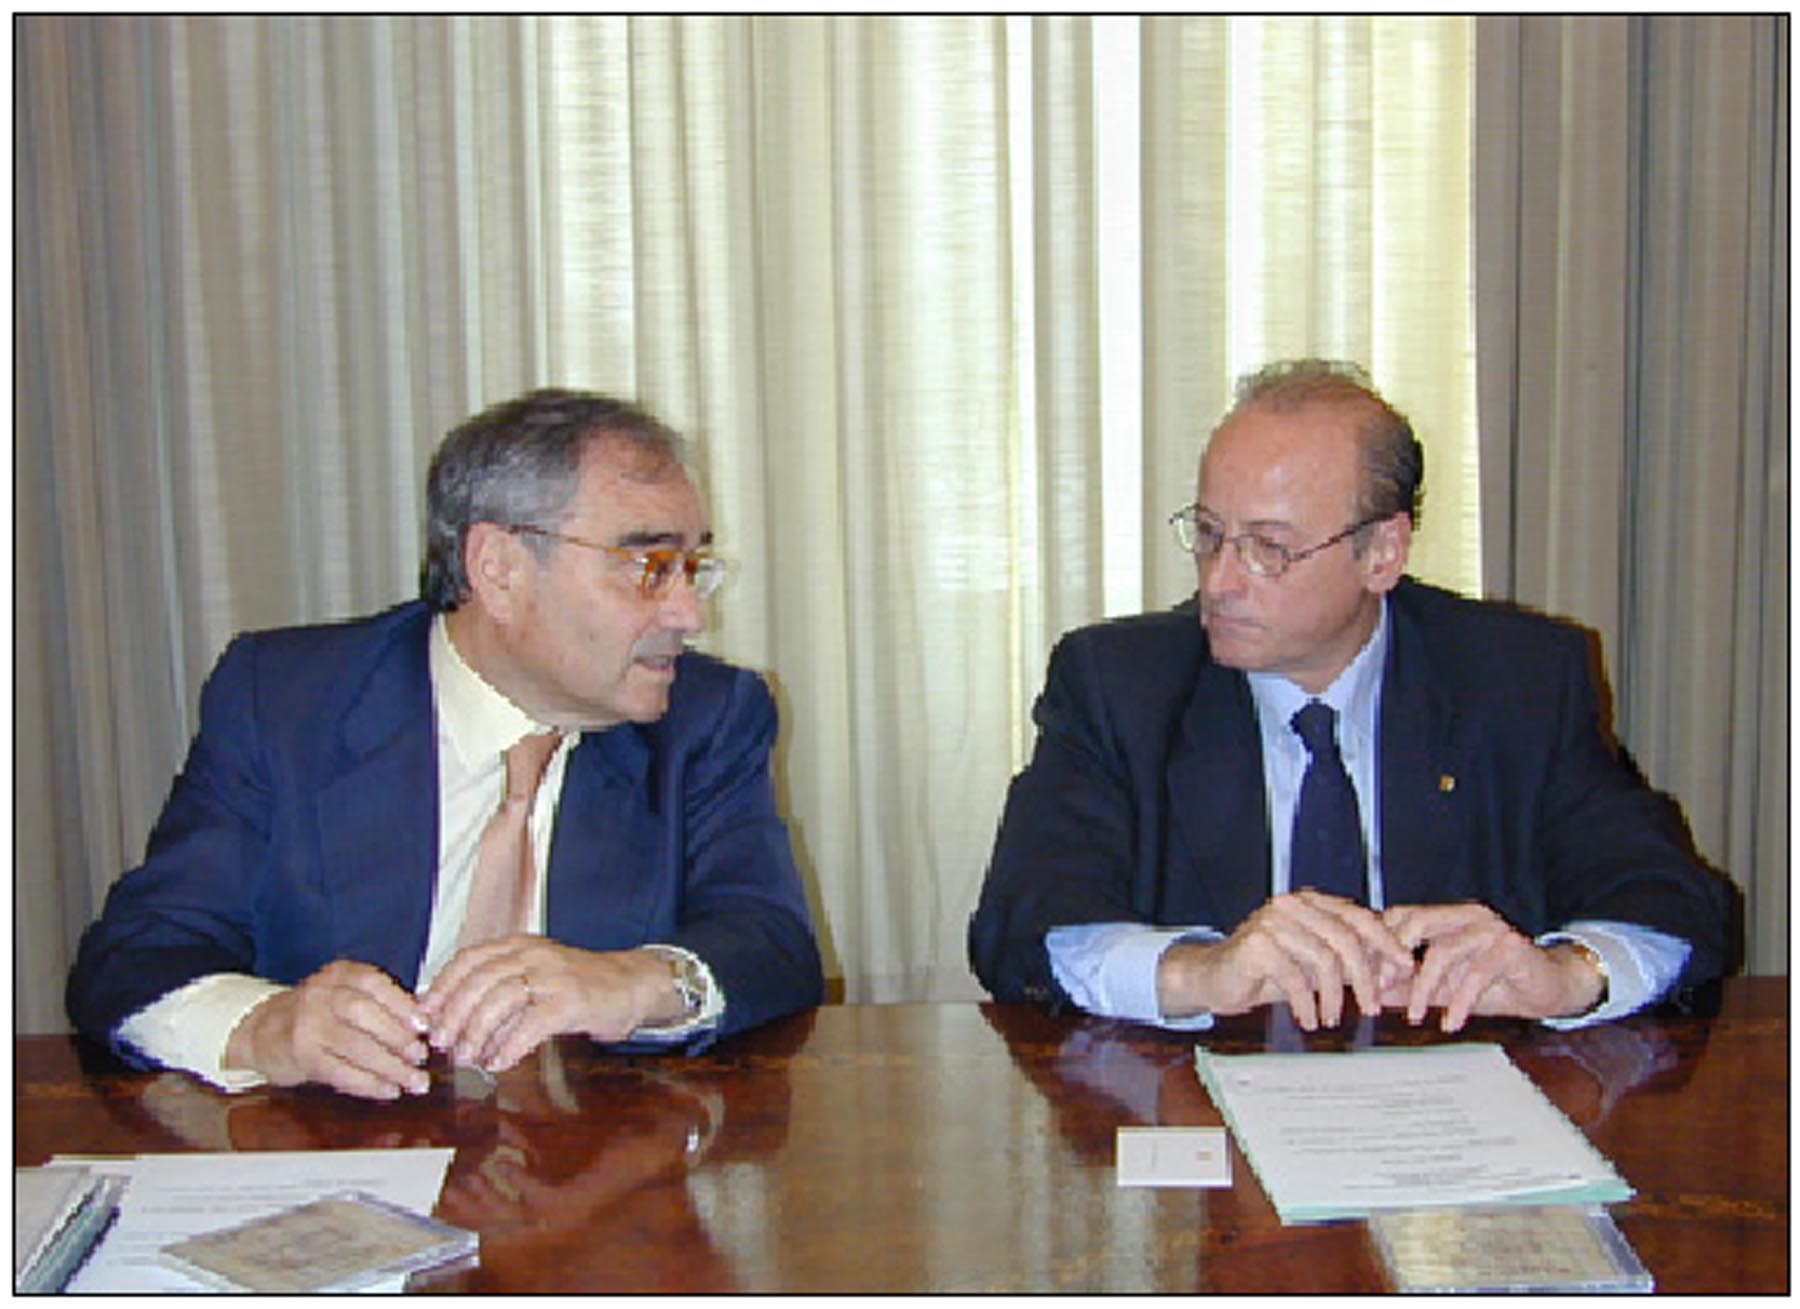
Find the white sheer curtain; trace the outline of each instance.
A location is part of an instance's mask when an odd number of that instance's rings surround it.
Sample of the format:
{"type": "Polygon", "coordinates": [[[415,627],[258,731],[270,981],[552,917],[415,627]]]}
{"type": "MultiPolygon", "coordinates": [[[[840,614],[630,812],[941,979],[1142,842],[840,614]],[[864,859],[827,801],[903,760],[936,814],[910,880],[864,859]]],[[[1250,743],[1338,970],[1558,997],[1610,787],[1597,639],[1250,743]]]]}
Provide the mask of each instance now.
{"type": "Polygon", "coordinates": [[[233,630],[366,612],[414,591],[424,460],[457,417],[533,384],[566,383],[634,395],[695,436],[722,546],[743,562],[704,645],[769,673],[785,715],[777,769],[832,971],[851,1000],[973,996],[962,941],[1007,781],[1030,740],[1028,710],[1054,637],[1104,613],[1174,602],[1192,587],[1161,521],[1190,496],[1200,444],[1236,372],[1279,354],[1324,353],[1362,359],[1426,434],[1431,469],[1421,571],[1474,589],[1474,425],[1468,270],[1469,23],[1461,19],[435,18],[21,19],[17,37],[15,1021],[23,1031],[61,1027],[60,983],[75,935],[138,852],[190,734],[199,681],[233,630]]]}
{"type": "MultiPolygon", "coordinates": [[[[1473,24],[1462,18],[1267,18],[1145,19],[1147,323],[1146,518],[1158,519],[1191,497],[1199,439],[1227,401],[1229,380],[1268,360],[1309,353],[1360,361],[1415,425],[1427,450],[1423,531],[1414,539],[1413,572],[1467,593],[1480,591],[1470,190],[1473,24]]],[[[1158,531],[1149,543],[1152,601],[1191,588],[1191,570],[1158,531]]]]}

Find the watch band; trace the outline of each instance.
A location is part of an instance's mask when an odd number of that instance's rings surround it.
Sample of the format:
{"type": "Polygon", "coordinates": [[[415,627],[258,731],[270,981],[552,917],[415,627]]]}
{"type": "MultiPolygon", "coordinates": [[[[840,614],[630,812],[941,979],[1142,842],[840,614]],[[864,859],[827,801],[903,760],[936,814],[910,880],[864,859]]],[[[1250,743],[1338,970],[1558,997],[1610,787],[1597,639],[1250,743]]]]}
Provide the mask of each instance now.
{"type": "Polygon", "coordinates": [[[684,1004],[683,1019],[690,1019],[699,1014],[705,1005],[707,988],[697,966],[691,958],[670,952],[668,956],[671,965],[673,986],[684,1004]]]}
{"type": "Polygon", "coordinates": [[[1597,999],[1577,1017],[1584,1017],[1595,1012],[1607,1003],[1610,997],[1610,976],[1604,958],[1589,945],[1575,938],[1565,938],[1557,943],[1565,945],[1580,956],[1595,969],[1600,979],[1600,989],[1597,999]]]}
{"type": "Polygon", "coordinates": [[[697,1022],[716,1022],[718,1013],[722,1012],[723,998],[705,963],[684,948],[661,943],[651,943],[639,948],[664,958],[670,967],[669,985],[681,1002],[683,1012],[678,1016],[644,1024],[638,1029],[648,1035],[663,1036],[682,1033],[697,1022]]]}

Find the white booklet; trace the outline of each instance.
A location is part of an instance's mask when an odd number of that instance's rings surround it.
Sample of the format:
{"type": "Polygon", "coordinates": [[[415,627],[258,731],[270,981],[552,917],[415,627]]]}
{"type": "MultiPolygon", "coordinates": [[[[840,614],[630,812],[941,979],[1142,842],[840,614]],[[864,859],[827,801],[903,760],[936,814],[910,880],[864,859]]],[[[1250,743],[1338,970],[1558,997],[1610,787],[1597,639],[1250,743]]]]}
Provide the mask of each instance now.
{"type": "Polygon", "coordinates": [[[1603,1204],[1628,1199],[1633,1192],[1611,1165],[1495,1044],[1460,1044],[1418,1048],[1383,1048],[1347,1053],[1304,1053],[1225,1056],[1197,1050],[1197,1070],[1284,1223],[1366,1216],[1375,1211],[1472,1204],[1603,1204]]]}

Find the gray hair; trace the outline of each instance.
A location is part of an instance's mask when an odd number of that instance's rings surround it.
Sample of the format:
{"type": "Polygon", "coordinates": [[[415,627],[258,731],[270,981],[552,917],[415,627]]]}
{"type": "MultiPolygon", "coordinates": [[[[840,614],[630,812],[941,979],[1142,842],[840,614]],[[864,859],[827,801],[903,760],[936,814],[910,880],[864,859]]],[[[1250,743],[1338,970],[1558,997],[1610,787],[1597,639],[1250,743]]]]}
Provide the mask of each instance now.
{"type": "Polygon", "coordinates": [[[1355,363],[1310,358],[1271,363],[1239,379],[1228,418],[1253,406],[1287,413],[1315,403],[1359,408],[1367,415],[1362,425],[1363,475],[1355,513],[1358,519],[1384,518],[1404,511],[1416,527],[1420,517],[1423,495],[1424,453],[1408,420],[1378,393],[1364,369],[1355,363]]]}
{"type": "MultiPolygon", "coordinates": [[[[471,594],[463,556],[468,530],[479,521],[511,526],[558,527],[579,486],[581,461],[590,444],[615,438],[627,441],[653,459],[680,467],[686,462],[682,439],[645,410],[602,394],[559,389],[540,389],[488,408],[451,431],[433,457],[428,473],[426,547],[421,583],[422,596],[434,612],[455,610],[471,594]]],[[[550,544],[538,538],[526,538],[540,557],[550,544]]]]}

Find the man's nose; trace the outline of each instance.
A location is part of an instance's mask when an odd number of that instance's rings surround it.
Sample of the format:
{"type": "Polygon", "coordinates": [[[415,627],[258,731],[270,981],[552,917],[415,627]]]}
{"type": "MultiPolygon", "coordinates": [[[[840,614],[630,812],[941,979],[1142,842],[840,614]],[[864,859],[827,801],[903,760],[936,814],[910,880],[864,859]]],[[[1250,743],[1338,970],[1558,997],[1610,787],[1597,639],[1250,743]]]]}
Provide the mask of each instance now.
{"type": "Polygon", "coordinates": [[[678,569],[660,597],[659,618],[665,628],[687,634],[694,634],[704,630],[706,623],[705,602],[699,596],[692,578],[683,570],[678,569]]]}
{"type": "Polygon", "coordinates": [[[1203,595],[1212,596],[1231,593],[1241,588],[1246,576],[1246,570],[1234,544],[1226,540],[1210,557],[1196,557],[1199,579],[1199,587],[1203,595]]]}

